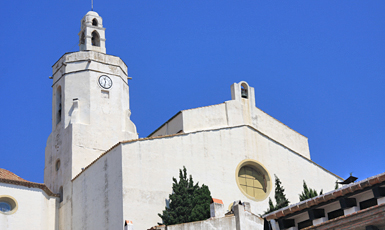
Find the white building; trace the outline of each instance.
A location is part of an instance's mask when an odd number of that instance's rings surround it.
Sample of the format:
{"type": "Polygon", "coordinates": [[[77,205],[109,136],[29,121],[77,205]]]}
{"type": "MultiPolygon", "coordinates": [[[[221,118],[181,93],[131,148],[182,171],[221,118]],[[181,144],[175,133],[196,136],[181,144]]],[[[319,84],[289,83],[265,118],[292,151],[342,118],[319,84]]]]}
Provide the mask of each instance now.
{"type": "Polygon", "coordinates": [[[80,52],[66,53],[53,65],[52,122],[52,132],[47,140],[44,175],[45,189],[21,188],[4,179],[0,180],[0,204],[6,207],[0,213],[0,229],[21,229],[17,222],[30,222],[32,216],[22,210],[33,209],[40,219],[46,227],[31,229],[122,229],[126,220],[132,221],[134,229],[147,229],[161,221],[157,214],[164,210],[172,184],[172,177],[177,177],[179,171],[184,165],[196,181],[209,186],[212,196],[223,200],[226,209],[235,199],[250,203],[250,213],[261,214],[268,209],[268,197],[274,198],[274,174],[279,177],[291,203],[299,202],[298,195],[302,190],[303,179],[311,187],[317,190],[329,191],[334,189],[335,182],[341,178],[318,165],[311,160],[307,138],[255,107],[254,89],[245,82],[235,83],[231,86],[232,100],[216,105],[180,111],[152,133],[148,138],[138,139],[135,125],[130,119],[129,92],[127,66],[119,57],[106,54],[105,31],[102,19],[96,12],[90,11],[82,18],[79,36],[80,52]],[[44,204],[44,208],[37,208],[35,203],[44,204]],[[17,210],[12,206],[12,202],[17,203],[17,210]],[[26,193],[37,194],[33,196],[26,193]]]}

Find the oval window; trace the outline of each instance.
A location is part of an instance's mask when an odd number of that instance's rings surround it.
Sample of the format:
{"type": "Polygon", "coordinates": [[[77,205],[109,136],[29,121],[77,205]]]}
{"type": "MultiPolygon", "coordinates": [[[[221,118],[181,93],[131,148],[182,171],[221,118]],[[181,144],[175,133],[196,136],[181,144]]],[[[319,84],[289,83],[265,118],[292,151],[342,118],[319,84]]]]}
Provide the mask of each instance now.
{"type": "Polygon", "coordinates": [[[0,196],[0,213],[7,214],[11,214],[15,212],[16,212],[17,208],[17,203],[15,199],[9,196],[0,196]]]}

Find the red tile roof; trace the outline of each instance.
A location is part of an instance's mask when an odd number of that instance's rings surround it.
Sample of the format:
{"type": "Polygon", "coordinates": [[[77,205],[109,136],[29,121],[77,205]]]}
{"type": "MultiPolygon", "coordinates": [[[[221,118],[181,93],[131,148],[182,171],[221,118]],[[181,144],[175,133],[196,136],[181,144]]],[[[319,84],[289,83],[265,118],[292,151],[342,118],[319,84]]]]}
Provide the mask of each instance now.
{"type": "Polygon", "coordinates": [[[47,195],[55,197],[60,197],[60,195],[58,194],[53,193],[45,184],[43,184],[32,182],[26,180],[7,170],[0,168],[0,183],[12,184],[15,185],[24,186],[30,188],[38,188],[44,191],[47,195]]]}
{"type": "Polygon", "coordinates": [[[0,177],[1,179],[5,179],[17,181],[22,181],[26,182],[28,181],[24,179],[9,171],[5,169],[0,168],[0,177]]]}
{"type": "Polygon", "coordinates": [[[385,172],[358,182],[352,183],[348,185],[341,188],[313,198],[300,202],[278,210],[268,214],[262,216],[268,220],[274,219],[278,219],[289,214],[295,213],[310,207],[318,205],[322,203],[338,199],[338,198],[348,194],[350,194],[356,191],[362,190],[368,187],[370,187],[380,183],[385,182],[385,172]]]}
{"type": "Polygon", "coordinates": [[[216,203],[223,204],[223,201],[219,199],[213,198],[212,197],[212,202],[210,203],[216,203]]]}

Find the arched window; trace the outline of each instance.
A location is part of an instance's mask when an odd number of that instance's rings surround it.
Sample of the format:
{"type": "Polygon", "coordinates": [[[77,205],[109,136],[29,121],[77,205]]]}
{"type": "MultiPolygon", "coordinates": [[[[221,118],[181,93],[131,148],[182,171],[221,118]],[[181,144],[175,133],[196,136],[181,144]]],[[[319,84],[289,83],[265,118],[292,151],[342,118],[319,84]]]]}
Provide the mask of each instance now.
{"type": "Polygon", "coordinates": [[[100,37],[97,31],[93,31],[92,34],[92,45],[95,46],[100,46],[100,37]]]}
{"type": "Polygon", "coordinates": [[[247,84],[243,83],[241,85],[241,94],[242,98],[244,98],[248,99],[248,88],[247,84]]]}
{"type": "Polygon", "coordinates": [[[58,86],[56,93],[56,124],[57,124],[61,121],[62,107],[62,99],[61,86],[58,86]]]}
{"type": "Polygon", "coordinates": [[[80,44],[85,44],[85,37],[84,30],[81,35],[80,44]]]}
{"type": "Polygon", "coordinates": [[[61,163],[59,158],[56,162],[55,167],[56,171],[59,171],[61,163]]]}
{"type": "Polygon", "coordinates": [[[94,26],[98,26],[98,22],[97,19],[94,18],[92,21],[92,25],[94,26]]]}
{"type": "Polygon", "coordinates": [[[59,189],[59,193],[60,197],[59,199],[61,199],[58,201],[62,202],[63,200],[63,189],[62,185],[59,189]]]}

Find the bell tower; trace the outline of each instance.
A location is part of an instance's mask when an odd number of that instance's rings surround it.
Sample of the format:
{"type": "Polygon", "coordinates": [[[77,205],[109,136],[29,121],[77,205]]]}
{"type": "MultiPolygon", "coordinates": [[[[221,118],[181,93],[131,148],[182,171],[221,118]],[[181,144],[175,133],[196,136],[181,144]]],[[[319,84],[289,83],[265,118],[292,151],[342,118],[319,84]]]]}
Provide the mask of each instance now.
{"type": "Polygon", "coordinates": [[[53,65],[52,102],[52,132],[48,138],[45,153],[44,183],[54,192],[62,195],[61,207],[67,206],[66,202],[71,202],[72,180],[84,168],[113,146],[120,141],[138,138],[136,127],[130,119],[131,112],[129,101],[129,91],[127,65],[118,57],[106,54],[105,41],[105,29],[102,24],[103,20],[96,12],[90,11],[81,19],[81,29],[79,35],[79,45],[80,51],[65,54],[53,65]]]}
{"type": "Polygon", "coordinates": [[[102,19],[97,13],[93,11],[89,11],[83,18],[81,21],[81,30],[78,35],[79,35],[79,45],[80,51],[90,50],[97,51],[102,53],[106,53],[105,40],[105,28],[103,28],[102,19]]]}

